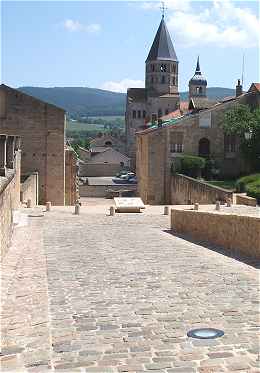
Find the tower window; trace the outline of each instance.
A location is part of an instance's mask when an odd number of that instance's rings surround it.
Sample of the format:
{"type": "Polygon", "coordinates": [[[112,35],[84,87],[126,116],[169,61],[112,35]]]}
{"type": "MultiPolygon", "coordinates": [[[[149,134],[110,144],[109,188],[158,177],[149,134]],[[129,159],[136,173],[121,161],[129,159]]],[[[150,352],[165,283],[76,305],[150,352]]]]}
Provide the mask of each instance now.
{"type": "Polygon", "coordinates": [[[141,110],[138,110],[138,117],[140,120],[141,116],[141,110]]]}
{"type": "Polygon", "coordinates": [[[143,118],[146,118],[146,112],[147,111],[143,110],[143,118]]]}
{"type": "Polygon", "coordinates": [[[133,113],[133,118],[136,118],[136,111],[134,109],[133,111],[132,115],[133,113]]]}
{"type": "Polygon", "coordinates": [[[196,87],[196,94],[199,94],[199,88],[201,87],[196,87]]]}
{"type": "Polygon", "coordinates": [[[174,74],[176,73],[176,66],[174,65],[172,65],[172,69],[174,74]]]}
{"type": "Polygon", "coordinates": [[[176,84],[176,80],[174,76],[172,79],[172,84],[175,85],[176,84]]]}
{"type": "Polygon", "coordinates": [[[152,72],[156,71],[155,70],[155,65],[153,63],[151,66],[152,72]]]}
{"type": "Polygon", "coordinates": [[[199,87],[199,94],[202,94],[202,87],[199,87]]]}
{"type": "Polygon", "coordinates": [[[165,76],[162,76],[161,81],[162,84],[165,84],[165,76]]]}
{"type": "Polygon", "coordinates": [[[166,64],[162,64],[160,67],[160,71],[162,72],[166,72],[167,70],[167,65],[166,64]]]}

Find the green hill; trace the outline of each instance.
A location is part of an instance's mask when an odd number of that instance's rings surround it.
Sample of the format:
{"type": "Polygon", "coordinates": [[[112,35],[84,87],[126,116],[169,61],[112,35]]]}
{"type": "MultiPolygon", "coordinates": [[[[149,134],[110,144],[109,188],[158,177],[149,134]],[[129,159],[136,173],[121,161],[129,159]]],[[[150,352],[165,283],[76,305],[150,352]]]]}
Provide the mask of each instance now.
{"type": "MultiPolygon", "coordinates": [[[[65,109],[70,115],[77,116],[110,116],[115,115],[117,116],[124,115],[125,111],[125,107],[126,95],[123,93],[117,93],[94,88],[80,87],[56,87],[52,88],[32,87],[22,87],[18,89],[32,96],[65,109]]],[[[207,89],[208,98],[213,99],[221,99],[227,96],[232,96],[236,93],[233,89],[216,87],[212,87],[207,89]]],[[[188,100],[188,92],[180,92],[181,100],[188,100]]]]}

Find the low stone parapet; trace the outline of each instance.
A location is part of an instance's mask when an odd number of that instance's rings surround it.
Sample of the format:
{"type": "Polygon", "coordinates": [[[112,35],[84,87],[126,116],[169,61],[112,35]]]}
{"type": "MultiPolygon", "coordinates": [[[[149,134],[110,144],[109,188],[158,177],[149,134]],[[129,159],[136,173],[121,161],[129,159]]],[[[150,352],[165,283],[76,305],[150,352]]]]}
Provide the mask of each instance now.
{"type": "Polygon", "coordinates": [[[242,205],[253,206],[257,206],[257,200],[254,198],[250,197],[245,194],[235,194],[236,204],[242,205]]]}
{"type": "Polygon", "coordinates": [[[205,241],[236,252],[256,259],[260,259],[260,217],[235,214],[230,214],[218,212],[198,211],[175,208],[171,210],[171,229],[181,234],[187,234],[196,239],[205,241]]]}

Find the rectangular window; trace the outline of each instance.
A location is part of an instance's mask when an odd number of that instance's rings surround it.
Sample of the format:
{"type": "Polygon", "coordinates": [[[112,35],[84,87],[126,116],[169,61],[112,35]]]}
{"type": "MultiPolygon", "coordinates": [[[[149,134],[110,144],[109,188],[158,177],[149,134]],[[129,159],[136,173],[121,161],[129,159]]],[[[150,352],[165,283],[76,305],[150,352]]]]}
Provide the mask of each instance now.
{"type": "Polygon", "coordinates": [[[141,116],[141,110],[138,110],[138,117],[140,120],[141,116]]]}
{"type": "Polygon", "coordinates": [[[133,118],[136,118],[136,112],[137,111],[133,110],[133,118]]]}
{"type": "Polygon", "coordinates": [[[183,145],[184,140],[184,136],[183,132],[176,132],[172,131],[170,135],[170,152],[173,153],[183,153],[184,151],[184,143],[183,145]]]}
{"type": "Polygon", "coordinates": [[[146,112],[147,111],[143,110],[143,117],[145,120],[146,116],[146,112]]]}

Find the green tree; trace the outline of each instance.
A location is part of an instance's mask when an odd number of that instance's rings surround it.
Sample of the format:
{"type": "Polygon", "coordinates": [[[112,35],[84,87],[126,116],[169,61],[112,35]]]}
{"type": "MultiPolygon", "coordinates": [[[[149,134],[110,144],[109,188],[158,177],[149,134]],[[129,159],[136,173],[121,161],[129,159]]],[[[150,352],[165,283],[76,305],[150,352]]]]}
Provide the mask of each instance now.
{"type": "Polygon", "coordinates": [[[260,170],[260,107],[251,111],[249,105],[238,105],[225,113],[224,118],[223,124],[224,132],[227,134],[237,135],[240,140],[240,148],[242,153],[245,158],[250,164],[255,171],[260,170]],[[250,133],[250,137],[248,140],[246,137],[246,133],[250,133]]]}

